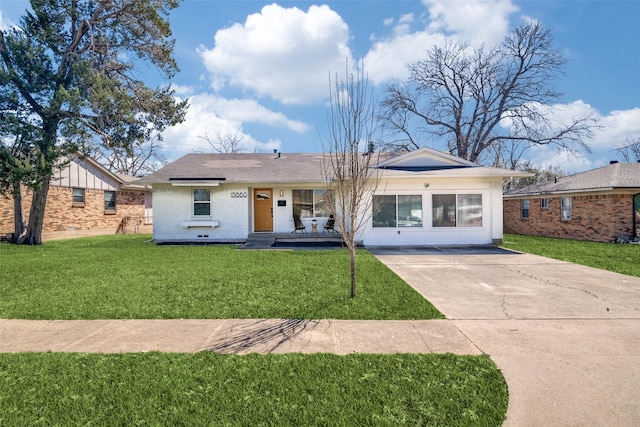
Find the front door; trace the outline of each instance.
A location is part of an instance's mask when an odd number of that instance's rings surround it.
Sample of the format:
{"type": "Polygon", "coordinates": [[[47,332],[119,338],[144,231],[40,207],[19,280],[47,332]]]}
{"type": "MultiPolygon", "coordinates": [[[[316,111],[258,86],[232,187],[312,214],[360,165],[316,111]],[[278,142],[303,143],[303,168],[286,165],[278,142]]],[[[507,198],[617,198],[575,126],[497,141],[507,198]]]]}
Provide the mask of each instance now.
{"type": "Polygon", "coordinates": [[[272,188],[256,188],[254,191],[254,232],[269,232],[273,231],[273,213],[272,188]]]}

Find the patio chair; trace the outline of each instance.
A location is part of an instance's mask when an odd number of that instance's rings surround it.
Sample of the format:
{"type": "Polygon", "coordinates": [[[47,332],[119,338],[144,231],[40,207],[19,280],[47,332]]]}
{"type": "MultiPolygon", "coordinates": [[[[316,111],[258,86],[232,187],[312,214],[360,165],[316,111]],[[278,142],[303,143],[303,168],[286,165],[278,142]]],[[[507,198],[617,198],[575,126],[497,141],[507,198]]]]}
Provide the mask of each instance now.
{"type": "Polygon", "coordinates": [[[325,226],[324,227],[323,233],[327,232],[330,233],[337,232],[334,227],[335,227],[335,219],[333,215],[330,215],[328,220],[325,226]]]}
{"type": "Polygon", "coordinates": [[[302,234],[306,233],[306,228],[302,222],[299,215],[295,215],[293,216],[294,220],[294,231],[292,231],[292,233],[296,233],[300,230],[302,234]]]}

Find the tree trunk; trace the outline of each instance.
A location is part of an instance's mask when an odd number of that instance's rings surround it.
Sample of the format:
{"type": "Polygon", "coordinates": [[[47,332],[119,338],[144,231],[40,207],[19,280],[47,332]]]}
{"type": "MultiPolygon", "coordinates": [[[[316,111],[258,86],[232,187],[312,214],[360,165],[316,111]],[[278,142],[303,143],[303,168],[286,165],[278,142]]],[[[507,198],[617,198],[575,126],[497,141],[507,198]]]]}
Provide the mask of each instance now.
{"type": "Polygon", "coordinates": [[[39,191],[34,191],[29,217],[26,234],[16,242],[20,244],[37,245],[42,245],[42,235],[47,196],[49,188],[50,176],[44,176],[42,187],[39,191]]]}
{"type": "Polygon", "coordinates": [[[352,298],[356,296],[356,250],[355,245],[350,245],[349,249],[350,253],[350,269],[351,273],[350,277],[351,281],[351,286],[350,297],[352,298]]]}
{"type": "Polygon", "coordinates": [[[14,208],[14,232],[12,240],[12,243],[17,243],[20,238],[22,237],[25,231],[25,225],[23,215],[22,204],[21,189],[19,183],[15,183],[14,186],[13,196],[14,208]]]}

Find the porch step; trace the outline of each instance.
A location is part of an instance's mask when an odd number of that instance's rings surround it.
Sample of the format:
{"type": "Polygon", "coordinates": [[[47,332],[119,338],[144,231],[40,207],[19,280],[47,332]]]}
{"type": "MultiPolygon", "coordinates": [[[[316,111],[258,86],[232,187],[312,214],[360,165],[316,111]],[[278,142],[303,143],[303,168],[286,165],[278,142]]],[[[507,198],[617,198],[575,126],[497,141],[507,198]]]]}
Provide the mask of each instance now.
{"type": "Polygon", "coordinates": [[[273,249],[296,248],[318,248],[343,247],[343,241],[339,233],[334,233],[329,234],[323,233],[308,233],[304,234],[284,233],[250,233],[246,241],[239,249],[273,249]]]}

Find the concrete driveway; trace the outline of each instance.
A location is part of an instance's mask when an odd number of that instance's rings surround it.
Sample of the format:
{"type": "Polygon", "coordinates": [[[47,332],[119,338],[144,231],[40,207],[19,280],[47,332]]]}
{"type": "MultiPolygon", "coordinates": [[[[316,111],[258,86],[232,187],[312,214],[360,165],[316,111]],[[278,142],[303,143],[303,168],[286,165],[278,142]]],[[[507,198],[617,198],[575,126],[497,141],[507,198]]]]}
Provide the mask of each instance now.
{"type": "Polygon", "coordinates": [[[505,426],[640,426],[640,279],[532,255],[515,253],[492,247],[472,248],[391,249],[383,248],[369,248],[373,254],[436,306],[477,348],[491,357],[502,371],[509,386],[509,406],[505,426]]]}

